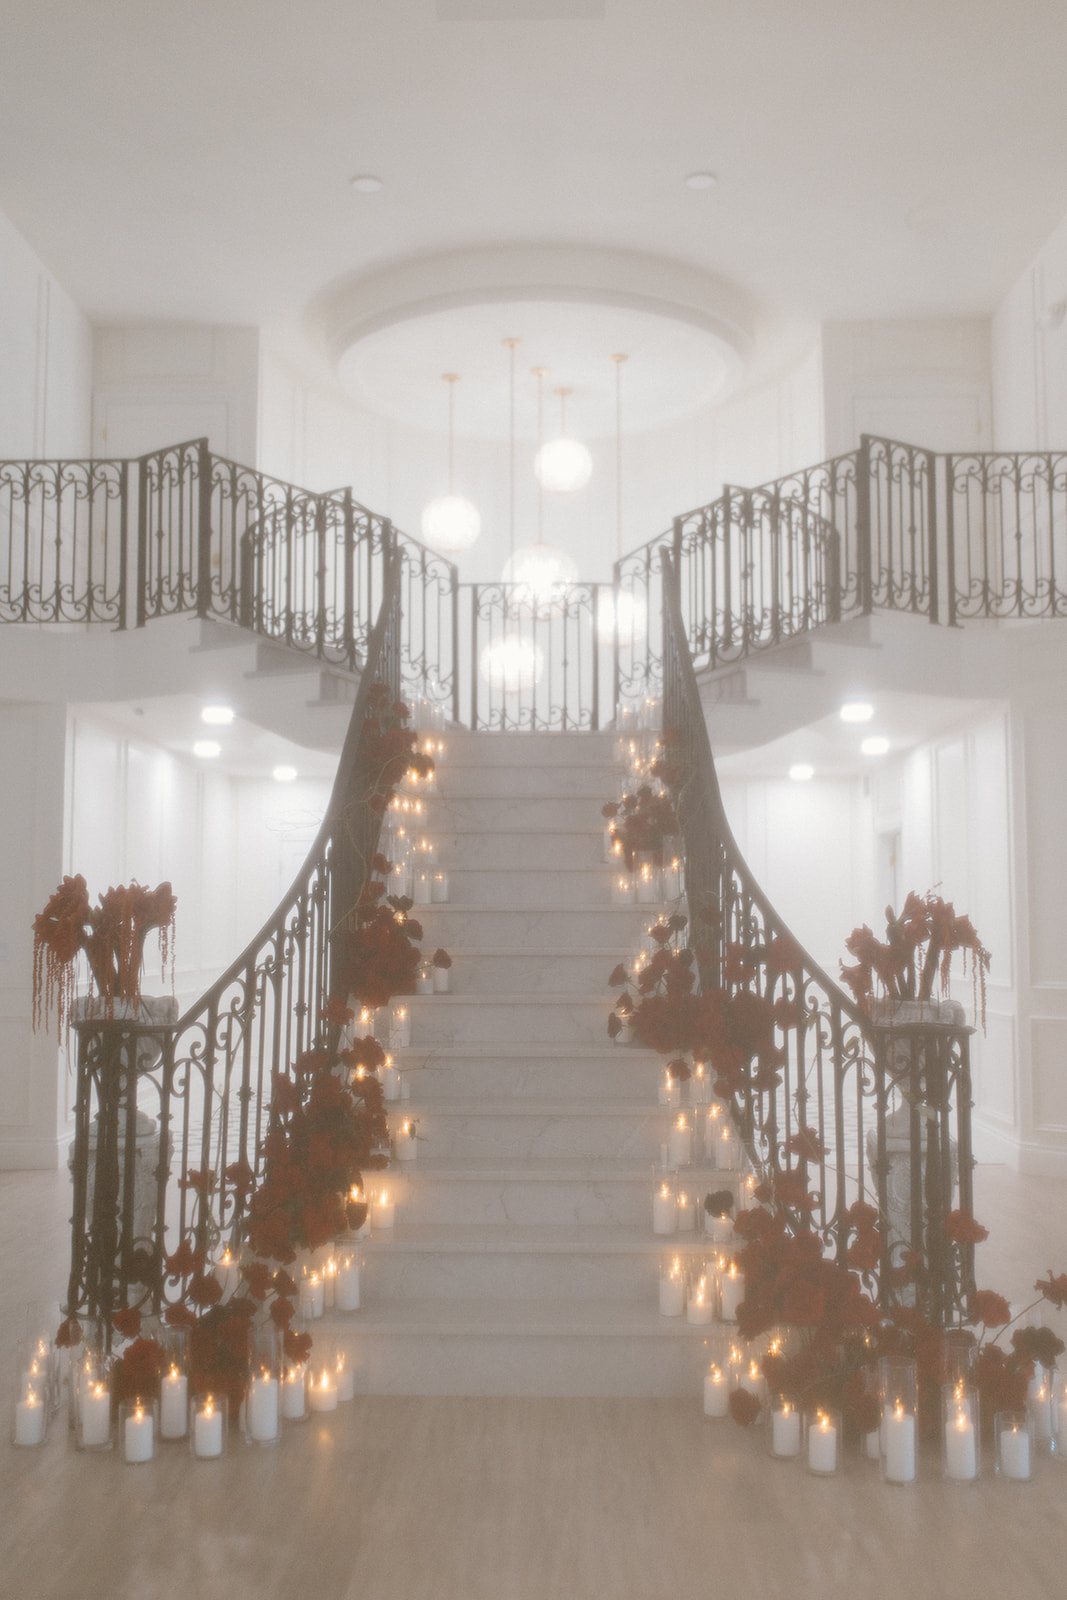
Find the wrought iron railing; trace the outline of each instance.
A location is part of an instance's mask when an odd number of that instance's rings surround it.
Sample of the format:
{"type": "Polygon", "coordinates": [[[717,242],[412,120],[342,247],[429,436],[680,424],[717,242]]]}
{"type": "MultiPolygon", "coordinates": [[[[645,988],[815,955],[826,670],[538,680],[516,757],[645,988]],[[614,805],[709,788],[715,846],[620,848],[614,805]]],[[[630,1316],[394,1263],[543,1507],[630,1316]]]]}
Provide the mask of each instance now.
{"type": "Polygon", "coordinates": [[[781,1048],[769,1076],[749,1074],[731,1109],[756,1167],[769,1177],[789,1166],[788,1143],[802,1128],[813,1128],[826,1155],[808,1162],[809,1187],[816,1195],[815,1225],[839,1262],[847,1258],[849,1206],[859,1198],[876,1205],[883,1220],[884,1248],[878,1287],[883,1301],[893,1298],[893,1273],[909,1249],[920,1257],[919,1292],[925,1308],[941,1324],[947,1323],[973,1285],[973,1248],[963,1245],[956,1254],[945,1236],[944,1219],[955,1204],[969,1211],[972,1203],[970,1028],[939,1022],[874,1024],[798,945],[756,882],[736,845],[723,808],[683,616],[678,578],[669,554],[663,556],[664,728],[673,732],[683,773],[677,808],[685,846],[686,885],[702,988],[757,994],[771,1004],[784,1001],[787,1025],[778,1029],[781,1048]],[[767,956],[771,947],[789,952],[787,971],[767,956]],[[901,1174],[905,1181],[905,1201],[892,1193],[901,1174]]]}
{"type": "Polygon", "coordinates": [[[525,584],[460,584],[460,606],[470,623],[461,644],[460,670],[469,688],[469,706],[460,708],[472,730],[594,731],[610,722],[616,705],[611,664],[614,642],[613,586],[575,582],[557,587],[548,598],[537,598],[525,584]]]}
{"type": "Polygon", "coordinates": [[[227,1170],[243,1163],[259,1174],[274,1073],[290,1074],[298,1056],[323,1040],[323,1009],[377,840],[380,817],[366,802],[375,782],[361,744],[371,686],[384,682],[395,699],[401,693],[401,558],[394,552],[387,557],[380,615],[368,641],[365,669],[324,821],[297,879],[266,925],[208,991],[170,1027],[99,1018],[78,1024],[71,1271],[68,1292],[68,1310],[102,1316],[125,1302],[131,1284],[158,1311],[167,1293],[159,1262],[192,1228],[217,1238],[233,1230],[240,1219],[244,1188],[227,1170]]]}

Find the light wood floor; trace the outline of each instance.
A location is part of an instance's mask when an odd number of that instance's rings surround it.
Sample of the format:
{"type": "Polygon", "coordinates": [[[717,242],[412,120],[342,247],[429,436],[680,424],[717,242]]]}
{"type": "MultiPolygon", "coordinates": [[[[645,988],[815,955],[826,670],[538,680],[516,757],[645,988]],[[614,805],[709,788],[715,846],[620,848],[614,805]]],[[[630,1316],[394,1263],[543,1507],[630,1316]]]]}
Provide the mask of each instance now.
{"type": "MultiPolygon", "coordinates": [[[[1047,1600],[1067,1593],[1067,1464],[1046,1460],[1028,1487],[986,1480],[971,1489],[942,1484],[932,1460],[916,1488],[890,1489],[858,1458],[834,1481],[767,1458],[763,1436],[704,1420],[698,1401],[359,1398],[331,1419],[296,1428],[275,1451],[238,1448],[222,1463],[195,1463],[177,1446],[147,1467],[127,1468],[115,1453],[90,1459],[75,1454],[61,1425],[38,1452],[1,1445],[0,1600],[403,1600],[756,1600],[854,1597],[859,1600],[1047,1600]]],[[[1044,1270],[1067,1271],[1067,1182],[1016,1178],[1001,1167],[979,1169],[977,1213],[994,1232],[981,1254],[979,1281],[1019,1299],[1044,1270]]],[[[0,1357],[11,1372],[15,1332],[27,1301],[58,1298],[64,1271],[67,1188],[57,1175],[0,1173],[0,1357]]]]}

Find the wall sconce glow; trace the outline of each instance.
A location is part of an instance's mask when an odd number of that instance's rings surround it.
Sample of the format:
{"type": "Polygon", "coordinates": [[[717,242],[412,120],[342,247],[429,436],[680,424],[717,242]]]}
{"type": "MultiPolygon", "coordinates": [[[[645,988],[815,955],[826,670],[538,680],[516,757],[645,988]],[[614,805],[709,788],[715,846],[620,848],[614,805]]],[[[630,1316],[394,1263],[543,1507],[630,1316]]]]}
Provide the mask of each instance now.
{"type": "Polygon", "coordinates": [[[860,746],[861,753],[866,756],[878,757],[887,754],[890,748],[890,742],[888,738],[883,736],[870,736],[863,739],[860,746]]]}
{"type": "Polygon", "coordinates": [[[193,753],[197,758],[206,760],[217,758],[221,752],[221,745],[215,740],[199,740],[193,743],[193,753]]]}
{"type": "Polygon", "coordinates": [[[519,598],[545,604],[553,599],[555,591],[576,581],[578,576],[577,565],[571,556],[562,550],[543,541],[517,550],[505,565],[502,575],[504,582],[514,584],[527,593],[519,598]]]}
{"type": "Polygon", "coordinates": [[[542,651],[533,641],[514,634],[505,634],[502,638],[487,644],[480,654],[480,673],[493,689],[507,693],[516,693],[534,687],[543,673],[544,661],[542,651]]]}
{"type": "Polygon", "coordinates": [[[614,640],[617,619],[619,644],[624,648],[643,640],[647,634],[647,604],[641,596],[628,591],[619,591],[617,595],[609,591],[602,591],[598,599],[596,625],[598,639],[607,644],[614,640]]]}
{"type": "Polygon", "coordinates": [[[547,492],[566,494],[575,493],[583,489],[591,478],[593,467],[592,457],[587,447],[579,441],[567,436],[548,441],[537,453],[534,463],[535,474],[542,488],[547,492]]]}
{"type": "Polygon", "coordinates": [[[233,708],[224,704],[208,704],[203,706],[200,715],[203,723],[213,726],[228,726],[232,724],[236,715],[233,708]]]}
{"type": "Polygon", "coordinates": [[[810,781],[815,776],[815,770],[813,766],[807,763],[795,763],[789,769],[789,778],[794,781],[801,782],[810,781]]]}
{"type": "Polygon", "coordinates": [[[868,722],[874,717],[874,707],[871,703],[863,701],[848,701],[841,706],[839,714],[842,721],[851,724],[860,724],[868,722]]]}
{"type": "Polygon", "coordinates": [[[481,529],[481,515],[471,501],[459,495],[448,494],[437,498],[427,504],[422,513],[421,529],[424,540],[439,552],[446,554],[458,553],[469,549],[478,539],[481,529]]]}
{"type": "Polygon", "coordinates": [[[294,766],[282,764],[274,767],[272,773],[273,781],[284,783],[293,781],[297,778],[298,774],[297,770],[294,766]]]}

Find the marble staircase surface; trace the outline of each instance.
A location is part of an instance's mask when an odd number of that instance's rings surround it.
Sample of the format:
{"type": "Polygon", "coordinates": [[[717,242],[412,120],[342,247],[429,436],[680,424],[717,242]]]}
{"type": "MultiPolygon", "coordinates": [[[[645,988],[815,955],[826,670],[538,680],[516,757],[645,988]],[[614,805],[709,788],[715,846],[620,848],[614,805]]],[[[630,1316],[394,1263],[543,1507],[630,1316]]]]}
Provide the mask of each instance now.
{"type": "MultiPolygon", "coordinates": [[[[418,1134],[416,1159],[392,1162],[381,1180],[396,1201],[396,1226],[365,1241],[367,1293],[352,1319],[365,1386],[382,1394],[696,1395],[708,1345],[722,1330],[659,1315],[657,1282],[668,1253],[699,1264],[719,1250],[697,1230],[657,1238],[650,1227],[653,1174],[674,1113],[657,1102],[663,1061],[651,1051],[611,1044],[606,1030],[613,997],[606,978],[659,907],[611,904],[612,866],[604,862],[602,804],[618,792],[614,734],[448,734],[434,789],[425,796],[426,825],[449,879],[450,901],[415,908],[427,950],[443,944],[453,958],[452,993],[411,998],[412,1043],[391,1052],[402,1072],[405,1099],[387,1105],[391,1128],[412,1117],[418,1134]]],[[[693,1200],[735,1176],[696,1163],[682,1175],[693,1200]]]]}

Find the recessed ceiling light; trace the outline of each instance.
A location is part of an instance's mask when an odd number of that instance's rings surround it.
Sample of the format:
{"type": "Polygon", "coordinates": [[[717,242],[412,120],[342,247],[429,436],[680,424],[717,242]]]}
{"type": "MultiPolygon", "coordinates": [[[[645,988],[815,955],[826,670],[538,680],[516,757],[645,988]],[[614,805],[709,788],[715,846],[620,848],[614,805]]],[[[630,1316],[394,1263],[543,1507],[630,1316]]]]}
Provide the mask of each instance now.
{"type": "Polygon", "coordinates": [[[883,736],[870,736],[863,739],[860,746],[862,754],[869,756],[879,756],[887,754],[891,745],[889,739],[883,736]]]}
{"type": "Polygon", "coordinates": [[[377,194],[385,187],[382,179],[375,175],[369,174],[357,174],[350,179],[350,186],[356,192],[362,194],[377,194]]]}
{"type": "Polygon", "coordinates": [[[215,759],[221,752],[221,745],[215,740],[198,740],[193,745],[193,754],[200,759],[215,759]]]}
{"type": "Polygon", "coordinates": [[[839,714],[842,722],[855,724],[869,722],[874,716],[874,707],[871,703],[859,700],[846,702],[841,706],[839,714]]]}
{"type": "Polygon", "coordinates": [[[289,782],[293,781],[297,778],[298,774],[297,770],[294,766],[282,764],[274,767],[272,773],[273,779],[278,782],[289,782]]]}
{"type": "Polygon", "coordinates": [[[684,179],[685,186],[692,190],[707,190],[715,187],[719,180],[717,174],[706,170],[690,172],[684,179]]]}
{"type": "Polygon", "coordinates": [[[815,774],[815,770],[813,766],[807,763],[794,763],[789,770],[789,778],[794,781],[802,782],[811,780],[815,774]]]}
{"type": "Polygon", "coordinates": [[[227,726],[233,723],[235,716],[233,708],[224,704],[215,703],[203,706],[201,712],[201,720],[206,724],[214,726],[227,726]]]}

